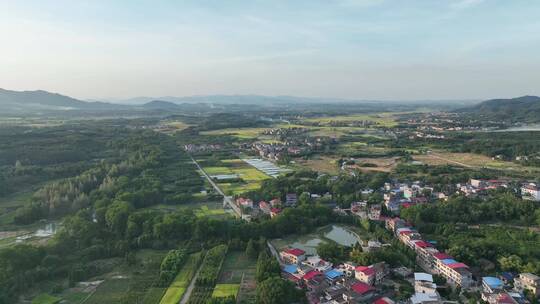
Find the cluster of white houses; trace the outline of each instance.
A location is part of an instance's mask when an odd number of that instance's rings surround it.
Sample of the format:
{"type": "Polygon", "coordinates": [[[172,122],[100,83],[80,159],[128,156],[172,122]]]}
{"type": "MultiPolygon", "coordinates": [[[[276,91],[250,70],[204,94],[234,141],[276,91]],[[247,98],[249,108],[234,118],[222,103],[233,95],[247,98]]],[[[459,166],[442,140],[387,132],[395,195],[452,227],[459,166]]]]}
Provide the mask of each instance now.
{"type": "Polygon", "coordinates": [[[379,285],[385,277],[389,275],[389,267],[384,263],[379,263],[367,266],[361,266],[348,262],[339,265],[335,265],[322,259],[318,256],[307,256],[304,250],[296,248],[293,248],[280,251],[280,257],[283,267],[283,277],[306,289],[309,303],[316,304],[372,303],[379,304],[393,304],[394,301],[381,295],[379,291],[375,286],[379,285]]]}
{"type": "MultiPolygon", "coordinates": [[[[419,181],[411,183],[387,182],[382,189],[383,193],[384,203],[386,209],[395,214],[399,214],[400,210],[416,204],[427,203],[431,201],[444,200],[448,200],[450,193],[440,192],[435,192],[433,187],[426,185],[422,185],[419,181]]],[[[455,193],[467,196],[480,196],[484,195],[490,190],[501,188],[508,188],[510,184],[509,180],[494,179],[490,180],[482,179],[471,179],[465,183],[459,183],[455,185],[455,193]]],[[[535,183],[531,183],[527,182],[522,184],[519,190],[523,199],[536,201],[540,201],[540,187],[535,183]]]]}
{"type": "Polygon", "coordinates": [[[445,278],[450,285],[465,288],[471,287],[474,283],[469,267],[465,264],[457,261],[447,254],[436,249],[431,243],[424,240],[421,235],[410,225],[398,217],[392,218],[386,220],[386,228],[395,234],[395,235],[401,242],[415,251],[417,255],[417,262],[426,272],[439,275],[445,278]]]}

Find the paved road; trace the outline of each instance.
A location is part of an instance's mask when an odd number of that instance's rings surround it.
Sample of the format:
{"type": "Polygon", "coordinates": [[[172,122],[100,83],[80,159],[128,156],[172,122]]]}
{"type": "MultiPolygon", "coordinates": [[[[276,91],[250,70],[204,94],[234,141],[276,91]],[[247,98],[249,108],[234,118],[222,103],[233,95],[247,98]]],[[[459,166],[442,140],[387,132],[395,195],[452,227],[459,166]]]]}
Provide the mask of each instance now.
{"type": "Polygon", "coordinates": [[[182,297],[179,303],[180,304],[187,304],[191,295],[191,294],[195,287],[195,284],[200,272],[203,265],[201,264],[195,275],[190,283],[190,284],[182,297]]]}
{"type": "Polygon", "coordinates": [[[218,193],[224,197],[224,201],[232,208],[239,217],[243,216],[242,215],[241,209],[235,204],[234,203],[230,197],[225,195],[225,194],[219,187],[212,179],[202,168],[195,159],[191,156],[190,157],[192,161],[203,174],[205,177],[218,193]]]}

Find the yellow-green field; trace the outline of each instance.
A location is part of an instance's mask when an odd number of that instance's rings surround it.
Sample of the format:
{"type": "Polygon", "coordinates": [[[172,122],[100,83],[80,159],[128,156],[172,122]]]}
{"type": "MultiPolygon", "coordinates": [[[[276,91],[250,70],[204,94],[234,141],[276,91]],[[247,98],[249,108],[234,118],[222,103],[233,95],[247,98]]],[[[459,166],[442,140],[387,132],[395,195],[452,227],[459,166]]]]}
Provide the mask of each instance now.
{"type": "Polygon", "coordinates": [[[214,289],[212,295],[212,297],[216,298],[235,297],[237,296],[240,289],[240,284],[217,284],[214,289]]]}
{"type": "Polygon", "coordinates": [[[197,209],[194,211],[196,216],[198,217],[213,216],[224,216],[228,213],[222,208],[212,209],[208,208],[208,206],[203,206],[199,209],[197,209]]]}
{"type": "Polygon", "coordinates": [[[201,132],[202,135],[229,135],[234,136],[241,139],[246,139],[257,138],[263,131],[269,129],[267,128],[230,128],[228,129],[224,129],[208,131],[201,132]]]}
{"type": "Polygon", "coordinates": [[[206,173],[211,176],[216,175],[238,175],[244,182],[223,182],[217,181],[220,188],[228,195],[233,195],[252,190],[257,190],[260,186],[262,181],[271,177],[258,170],[250,165],[239,159],[230,159],[226,160],[222,160],[223,166],[208,166],[203,168],[206,173]]]}
{"type": "Polygon", "coordinates": [[[395,117],[396,113],[388,112],[390,113],[368,114],[363,114],[345,115],[325,117],[314,118],[310,118],[305,120],[307,122],[317,122],[323,124],[328,124],[332,122],[342,122],[367,121],[371,121],[376,122],[378,126],[391,127],[397,125],[395,117]]]}

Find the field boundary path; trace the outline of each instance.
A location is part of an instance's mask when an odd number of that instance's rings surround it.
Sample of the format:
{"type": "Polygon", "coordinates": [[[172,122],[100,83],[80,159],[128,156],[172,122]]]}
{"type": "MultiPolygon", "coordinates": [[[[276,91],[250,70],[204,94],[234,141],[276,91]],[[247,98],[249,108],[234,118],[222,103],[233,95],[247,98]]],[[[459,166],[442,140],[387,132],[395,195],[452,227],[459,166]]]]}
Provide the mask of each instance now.
{"type": "Polygon", "coordinates": [[[203,264],[202,262],[198,269],[196,274],[195,275],[192,279],[188,287],[182,296],[181,300],[180,300],[179,304],[187,304],[192,293],[195,287],[196,281],[203,266],[203,264]]]}
{"type": "Polygon", "coordinates": [[[199,170],[209,182],[218,193],[224,197],[224,202],[231,207],[240,218],[242,214],[242,213],[239,207],[235,205],[230,196],[226,196],[225,194],[219,187],[206,172],[190,154],[191,161],[196,165],[199,170]]]}

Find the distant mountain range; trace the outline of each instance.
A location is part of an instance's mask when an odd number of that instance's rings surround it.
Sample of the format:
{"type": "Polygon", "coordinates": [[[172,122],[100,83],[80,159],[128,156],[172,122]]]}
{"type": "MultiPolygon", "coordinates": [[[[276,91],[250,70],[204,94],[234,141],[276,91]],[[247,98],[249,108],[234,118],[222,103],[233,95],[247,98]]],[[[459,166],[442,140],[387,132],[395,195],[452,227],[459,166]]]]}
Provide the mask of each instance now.
{"type": "Polygon", "coordinates": [[[42,90],[30,91],[15,91],[0,89],[0,114],[14,114],[21,115],[34,114],[73,115],[88,115],[95,114],[102,115],[103,111],[110,115],[137,115],[142,112],[158,114],[169,113],[187,113],[206,114],[227,111],[244,112],[264,108],[270,110],[274,108],[281,110],[285,108],[302,112],[314,110],[313,104],[320,104],[316,111],[327,113],[343,112],[342,104],[348,103],[357,111],[406,111],[421,107],[444,109],[453,109],[471,104],[476,101],[466,100],[457,101],[445,100],[431,101],[427,100],[413,101],[394,101],[356,100],[332,98],[315,98],[284,96],[238,95],[220,95],[177,97],[140,97],[124,100],[84,101],[67,96],[42,90]],[[248,108],[244,105],[254,105],[248,108]]]}
{"type": "Polygon", "coordinates": [[[8,112],[16,112],[57,111],[82,110],[101,110],[120,109],[124,106],[101,102],[86,102],[63,95],[40,90],[34,91],[14,91],[2,89],[0,87],[0,105],[3,111],[8,112]]]}
{"type": "Polygon", "coordinates": [[[521,97],[506,99],[495,99],[484,101],[474,106],[460,109],[457,112],[475,115],[486,119],[526,123],[540,123],[540,97],[534,96],[523,96],[521,97]]]}

